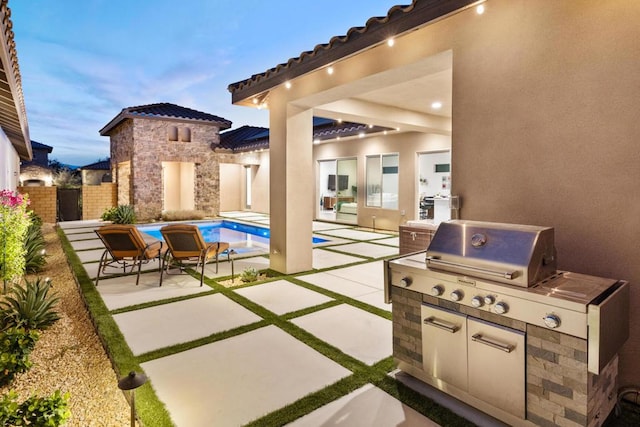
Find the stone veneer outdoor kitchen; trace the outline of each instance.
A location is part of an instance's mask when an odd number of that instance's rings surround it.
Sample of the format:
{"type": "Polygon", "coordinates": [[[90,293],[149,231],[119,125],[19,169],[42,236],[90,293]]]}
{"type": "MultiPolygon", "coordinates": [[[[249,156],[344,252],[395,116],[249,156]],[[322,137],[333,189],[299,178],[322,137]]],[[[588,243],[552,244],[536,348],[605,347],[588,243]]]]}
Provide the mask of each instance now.
{"type": "Polygon", "coordinates": [[[421,304],[427,303],[463,313],[527,333],[526,368],[526,406],[527,410],[526,419],[535,425],[544,426],[600,426],[616,402],[616,382],[618,367],[617,355],[604,367],[599,375],[589,374],[587,366],[587,341],[582,339],[462,305],[451,301],[446,301],[414,291],[392,287],[393,315],[393,350],[395,358],[418,369],[422,369],[421,304]]]}

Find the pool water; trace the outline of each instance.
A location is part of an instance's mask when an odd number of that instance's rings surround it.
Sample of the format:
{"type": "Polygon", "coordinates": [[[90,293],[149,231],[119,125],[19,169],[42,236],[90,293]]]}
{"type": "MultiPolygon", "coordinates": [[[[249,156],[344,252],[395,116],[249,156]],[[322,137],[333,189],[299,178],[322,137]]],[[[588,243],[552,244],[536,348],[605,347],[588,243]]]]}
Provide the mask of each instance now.
{"type": "MultiPolygon", "coordinates": [[[[226,220],[209,222],[195,223],[200,230],[205,241],[210,242],[220,241],[229,242],[231,246],[237,253],[248,252],[257,247],[268,251],[269,247],[270,230],[267,228],[244,224],[226,220]]],[[[164,225],[148,225],[137,227],[140,231],[160,240],[163,240],[159,229],[164,225]]],[[[320,243],[329,241],[325,239],[314,237],[312,243],[320,243]]]]}

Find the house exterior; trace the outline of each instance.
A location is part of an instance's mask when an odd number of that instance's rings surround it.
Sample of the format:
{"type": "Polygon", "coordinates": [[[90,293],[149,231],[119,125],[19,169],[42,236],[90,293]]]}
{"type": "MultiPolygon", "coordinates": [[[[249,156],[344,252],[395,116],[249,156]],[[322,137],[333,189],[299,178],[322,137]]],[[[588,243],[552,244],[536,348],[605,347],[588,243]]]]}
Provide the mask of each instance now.
{"type": "Polygon", "coordinates": [[[49,166],[49,160],[48,155],[52,152],[53,147],[35,141],[31,141],[33,157],[31,161],[22,161],[20,168],[20,186],[51,186],[53,181],[52,169],[49,166]]]}
{"type": "Polygon", "coordinates": [[[84,185],[99,185],[103,182],[111,182],[112,178],[111,175],[111,163],[109,158],[80,167],[82,183],[84,185]]]}
{"type": "MultiPolygon", "coordinates": [[[[226,131],[220,134],[220,144],[216,151],[220,156],[220,178],[221,186],[224,190],[221,195],[220,210],[226,211],[250,209],[257,212],[269,213],[269,128],[246,126],[226,131]]],[[[313,122],[313,140],[319,145],[313,150],[331,142],[346,141],[383,133],[391,129],[350,122],[340,122],[336,120],[314,117],[313,122]]],[[[332,219],[344,222],[350,222],[352,216],[337,218],[332,219]]],[[[329,193],[319,193],[317,200],[322,200],[322,196],[329,193]]],[[[326,220],[322,215],[319,208],[317,217],[326,220]]],[[[322,149],[317,151],[322,154],[322,149]]],[[[357,182],[352,180],[353,185],[357,182]]]]}
{"type": "Polygon", "coordinates": [[[214,151],[219,143],[219,131],[231,128],[231,122],[223,118],[170,103],[159,103],[125,108],[99,131],[101,135],[110,137],[112,177],[117,184],[118,204],[132,204],[139,219],[157,219],[164,211],[179,210],[199,210],[212,217],[218,214],[220,193],[218,156],[214,151]]]}
{"type": "MultiPolygon", "coordinates": [[[[397,128],[403,134],[450,135],[451,163],[451,193],[460,197],[459,217],[465,219],[553,226],[555,230],[559,269],[631,281],[631,307],[640,303],[640,264],[638,258],[638,223],[640,204],[637,189],[640,179],[639,156],[640,124],[636,117],[640,100],[640,88],[636,78],[640,63],[640,25],[640,3],[615,0],[604,2],[568,0],[560,2],[553,0],[428,1],[416,0],[409,6],[394,6],[385,17],[370,19],[365,25],[263,73],[259,73],[229,86],[234,105],[268,106],[270,113],[270,158],[271,268],[288,273],[312,268],[310,221],[314,218],[316,165],[311,134],[313,116],[333,117],[397,128]],[[441,102],[448,115],[429,113],[430,96],[448,83],[449,97],[441,102]],[[485,7],[482,14],[474,7],[479,2],[485,7]]],[[[399,215],[402,210],[410,212],[418,196],[419,177],[414,173],[418,148],[413,152],[399,153],[399,202],[397,210],[377,209],[377,215],[399,215]]],[[[620,355],[620,385],[640,384],[640,373],[635,366],[640,354],[640,312],[632,309],[631,334],[620,355]]],[[[370,142],[365,148],[381,155],[389,152],[382,141],[370,142]]],[[[366,167],[360,175],[366,182],[366,167]]]]}
{"type": "Polygon", "coordinates": [[[20,161],[29,161],[32,157],[32,151],[27,118],[22,89],[17,54],[7,0],[0,0],[0,80],[4,83],[4,87],[0,94],[0,132],[0,189],[16,190],[19,183],[20,161]]]}

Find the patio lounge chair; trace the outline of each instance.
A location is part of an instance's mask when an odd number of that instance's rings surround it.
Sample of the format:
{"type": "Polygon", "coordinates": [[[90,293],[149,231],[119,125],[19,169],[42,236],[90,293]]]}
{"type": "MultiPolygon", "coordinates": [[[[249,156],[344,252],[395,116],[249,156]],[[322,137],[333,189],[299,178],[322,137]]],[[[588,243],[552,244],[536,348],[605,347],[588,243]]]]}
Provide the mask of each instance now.
{"type": "Polygon", "coordinates": [[[178,266],[182,272],[186,264],[195,264],[196,272],[200,266],[201,272],[200,286],[203,286],[204,270],[205,264],[210,260],[215,259],[216,265],[216,274],[218,271],[218,259],[220,254],[226,252],[229,258],[229,243],[225,242],[205,242],[201,233],[197,226],[186,224],[173,224],[162,227],[160,231],[166,243],[168,248],[163,258],[160,285],[162,285],[162,277],[166,271],[168,275],[170,266],[178,266]]]}
{"type": "Polygon", "coordinates": [[[96,286],[98,285],[101,272],[105,273],[106,267],[122,266],[123,270],[123,274],[127,274],[127,267],[131,267],[131,273],[137,265],[137,272],[136,285],[138,285],[142,263],[146,263],[157,259],[160,272],[161,265],[160,261],[163,245],[161,241],[156,241],[149,243],[146,242],[137,228],[133,225],[123,225],[113,224],[103,226],[95,231],[105,246],[105,250],[102,255],[100,262],[96,279],[96,286]]]}

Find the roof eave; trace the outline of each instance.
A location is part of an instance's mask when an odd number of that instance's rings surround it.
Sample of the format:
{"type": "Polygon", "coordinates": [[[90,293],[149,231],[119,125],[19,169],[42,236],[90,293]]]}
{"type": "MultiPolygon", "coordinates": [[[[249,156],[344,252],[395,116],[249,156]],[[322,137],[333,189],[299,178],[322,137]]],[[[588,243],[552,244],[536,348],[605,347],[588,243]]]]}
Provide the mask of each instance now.
{"type": "Polygon", "coordinates": [[[119,124],[127,119],[137,119],[160,120],[169,120],[177,122],[206,124],[216,126],[218,126],[220,130],[224,130],[228,129],[232,126],[232,122],[226,121],[225,122],[190,118],[175,117],[169,116],[147,116],[135,113],[127,112],[121,112],[99,131],[100,136],[108,136],[111,130],[118,126],[119,124]]]}
{"type": "Polygon", "coordinates": [[[255,75],[250,78],[229,85],[228,89],[232,96],[232,103],[236,104],[265,92],[287,81],[324,67],[332,63],[356,54],[386,41],[390,35],[396,36],[441,19],[477,3],[480,0],[446,0],[434,1],[414,0],[410,6],[395,6],[390,9],[386,17],[369,19],[363,28],[352,27],[345,37],[334,37],[327,45],[317,45],[312,52],[304,52],[297,58],[290,59],[287,63],[281,64],[263,73],[255,75]]]}
{"type": "Polygon", "coordinates": [[[9,117],[3,117],[2,129],[9,139],[17,153],[22,160],[32,160],[33,154],[30,139],[26,112],[17,55],[15,46],[14,35],[10,18],[11,13],[6,0],[0,0],[0,14],[1,18],[0,27],[0,60],[2,63],[2,73],[5,80],[9,86],[10,92],[9,96],[2,96],[4,105],[10,105],[9,117]]]}

